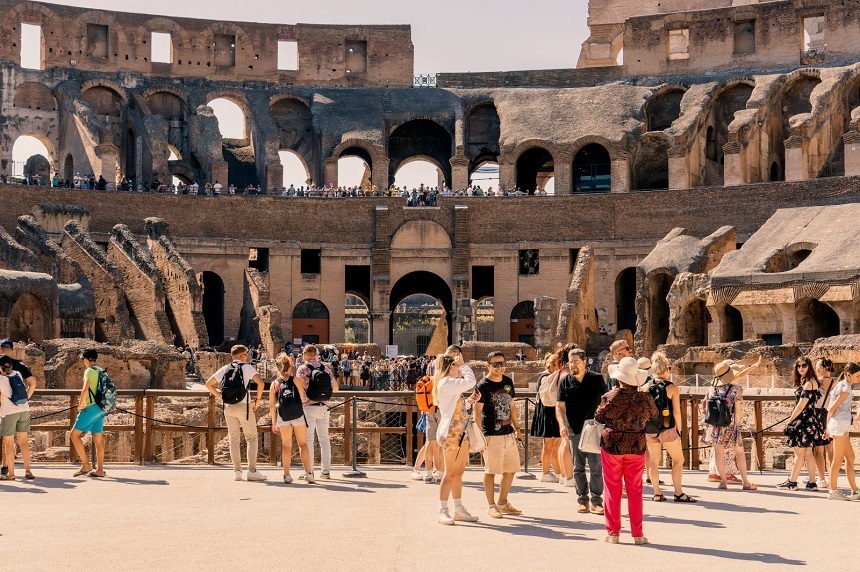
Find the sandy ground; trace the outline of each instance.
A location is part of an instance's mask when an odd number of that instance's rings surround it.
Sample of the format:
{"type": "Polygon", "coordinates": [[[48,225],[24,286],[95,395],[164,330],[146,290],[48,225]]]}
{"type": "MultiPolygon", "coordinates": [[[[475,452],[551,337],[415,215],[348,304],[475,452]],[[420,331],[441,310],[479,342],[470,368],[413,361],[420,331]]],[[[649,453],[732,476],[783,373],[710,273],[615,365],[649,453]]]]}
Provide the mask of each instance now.
{"type": "Polygon", "coordinates": [[[650,546],[634,546],[627,530],[622,531],[622,545],[606,545],[603,517],[577,514],[574,489],[530,480],[516,480],[509,500],[525,514],[500,520],[488,518],[479,469],[467,472],[464,502],[481,522],[447,527],[436,524],[438,487],[409,480],[409,470],[396,468],[369,468],[365,479],[345,479],[338,468],[330,481],[283,485],[281,468],[262,467],[268,482],[234,482],[231,467],[156,467],[108,466],[106,479],[73,478],[74,466],[37,465],[37,481],[0,482],[0,546],[3,570],[53,571],[68,570],[309,570],[430,571],[532,569],[666,570],[688,567],[697,571],[783,569],[803,566],[823,570],[848,570],[854,559],[849,541],[856,531],[860,502],[829,502],[825,493],[787,492],[773,488],[786,477],[782,472],[754,476],[760,491],[718,490],[701,472],[685,473],[685,489],[701,501],[694,505],[652,502],[646,486],[645,530],[650,546]]]}

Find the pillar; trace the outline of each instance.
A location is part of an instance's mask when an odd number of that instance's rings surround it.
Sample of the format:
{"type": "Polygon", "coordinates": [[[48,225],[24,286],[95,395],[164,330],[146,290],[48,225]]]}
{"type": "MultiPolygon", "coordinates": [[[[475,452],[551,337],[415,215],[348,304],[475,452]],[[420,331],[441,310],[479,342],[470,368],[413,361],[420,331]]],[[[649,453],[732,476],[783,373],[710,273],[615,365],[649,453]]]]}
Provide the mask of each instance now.
{"type": "Polygon", "coordinates": [[[500,155],[498,159],[499,169],[499,190],[512,190],[516,184],[516,170],[514,160],[507,156],[500,155]]]}
{"type": "Polygon", "coordinates": [[[456,300],[455,305],[453,339],[465,342],[472,341],[477,341],[477,300],[469,298],[461,298],[456,300]]]}
{"type": "Polygon", "coordinates": [[[269,163],[266,167],[266,191],[271,194],[277,190],[284,188],[283,179],[283,166],[279,163],[269,163]]]}
{"type": "Polygon", "coordinates": [[[745,167],[742,152],[743,148],[741,144],[737,142],[731,142],[723,145],[724,157],[724,186],[736,186],[746,184],[745,167]]]}
{"type": "Polygon", "coordinates": [[[379,345],[384,355],[385,347],[389,342],[391,311],[372,311],[369,313],[370,319],[370,337],[369,342],[379,345]]]}
{"type": "Polygon", "coordinates": [[[101,159],[102,168],[100,174],[107,181],[109,189],[116,189],[119,152],[118,148],[114,144],[106,143],[98,146],[96,150],[101,159]]]}
{"type": "Polygon", "coordinates": [[[794,134],[785,141],[785,181],[796,181],[809,179],[808,165],[806,159],[804,150],[805,146],[803,140],[794,134]]]}
{"type": "Polygon", "coordinates": [[[450,159],[452,178],[452,184],[451,188],[454,190],[459,190],[466,189],[469,185],[469,159],[462,155],[457,155],[450,159]]]}
{"type": "Polygon", "coordinates": [[[845,176],[860,176],[860,133],[856,130],[852,129],[843,136],[844,146],[844,154],[845,176]]]}
{"type": "Polygon", "coordinates": [[[387,190],[390,186],[389,170],[390,162],[387,157],[379,157],[377,158],[373,158],[373,162],[371,172],[372,185],[376,186],[380,190],[387,190]]]}
{"type": "Polygon", "coordinates": [[[213,162],[209,181],[212,185],[217,181],[219,181],[225,189],[228,185],[228,176],[229,172],[228,165],[226,161],[221,160],[213,162]]]}
{"type": "Polygon", "coordinates": [[[690,188],[690,184],[689,167],[687,159],[687,150],[684,148],[676,148],[674,147],[669,149],[668,156],[669,184],[669,189],[686,189],[690,188]]]}
{"type": "Polygon", "coordinates": [[[554,164],[554,183],[555,195],[571,195],[573,190],[572,173],[572,163],[573,157],[571,153],[567,152],[558,152],[553,156],[554,164]]]}
{"type": "Polygon", "coordinates": [[[627,155],[622,158],[616,158],[611,161],[611,192],[614,193],[629,192],[630,188],[630,170],[627,155]]]}
{"type": "Polygon", "coordinates": [[[334,157],[330,157],[324,160],[324,175],[322,183],[322,186],[329,187],[329,186],[338,187],[338,158],[334,157]]]}

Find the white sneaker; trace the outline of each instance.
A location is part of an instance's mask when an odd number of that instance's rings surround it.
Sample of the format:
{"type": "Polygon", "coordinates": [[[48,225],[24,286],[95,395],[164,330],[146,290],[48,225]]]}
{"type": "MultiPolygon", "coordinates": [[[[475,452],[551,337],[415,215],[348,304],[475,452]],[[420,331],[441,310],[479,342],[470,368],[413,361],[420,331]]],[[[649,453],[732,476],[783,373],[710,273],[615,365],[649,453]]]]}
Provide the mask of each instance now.
{"type": "Polygon", "coordinates": [[[543,474],[540,480],[542,482],[551,482],[555,483],[559,482],[559,477],[550,471],[549,473],[543,474]]]}
{"type": "Polygon", "coordinates": [[[284,475],[283,480],[284,483],[287,484],[291,484],[293,481],[293,479],[291,475],[284,475]]]}
{"type": "Polygon", "coordinates": [[[438,520],[437,518],[438,523],[445,525],[454,525],[454,519],[450,515],[448,509],[440,509],[438,515],[438,520]]]}
{"type": "Polygon", "coordinates": [[[860,490],[858,490],[848,494],[847,496],[848,500],[855,501],[860,500],[860,490]]]}
{"type": "Polygon", "coordinates": [[[235,481],[242,481],[243,479],[243,474],[241,470],[237,471],[234,471],[235,475],[235,481]]]}
{"type": "Polygon", "coordinates": [[[411,480],[420,481],[424,480],[424,477],[420,471],[413,470],[410,476],[411,480]]]}
{"type": "Polygon", "coordinates": [[[844,501],[853,500],[848,496],[844,495],[841,491],[837,489],[838,490],[830,490],[828,496],[828,500],[839,500],[844,501]]]}
{"type": "Polygon", "coordinates": [[[575,487],[575,479],[572,477],[568,479],[562,479],[564,480],[563,485],[565,487],[575,487]]]}
{"type": "Polygon", "coordinates": [[[463,505],[455,507],[453,520],[457,521],[466,522],[478,522],[478,517],[471,515],[463,505]]]}
{"type": "Polygon", "coordinates": [[[247,473],[246,480],[250,482],[255,481],[261,482],[267,480],[267,477],[259,471],[252,471],[248,470],[247,473]]]}
{"type": "Polygon", "coordinates": [[[301,478],[300,476],[300,480],[305,480],[307,483],[311,484],[315,483],[315,478],[313,473],[305,473],[301,478]]]}

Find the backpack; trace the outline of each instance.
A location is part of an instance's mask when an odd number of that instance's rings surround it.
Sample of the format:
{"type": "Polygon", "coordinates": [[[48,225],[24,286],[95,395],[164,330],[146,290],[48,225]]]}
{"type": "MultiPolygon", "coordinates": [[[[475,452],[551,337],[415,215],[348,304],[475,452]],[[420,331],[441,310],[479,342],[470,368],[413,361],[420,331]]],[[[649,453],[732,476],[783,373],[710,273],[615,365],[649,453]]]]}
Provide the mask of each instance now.
{"type": "Polygon", "coordinates": [[[730,426],[732,419],[732,412],[728,406],[727,397],[733,386],[728,384],[726,391],[721,394],[715,383],[713,394],[708,397],[705,404],[705,417],[704,422],[709,425],[717,427],[721,427],[730,426]]]}
{"type": "Polygon", "coordinates": [[[651,434],[660,433],[661,431],[675,427],[675,421],[672,412],[671,402],[667,395],[666,386],[666,382],[654,379],[648,388],[648,392],[652,398],[660,414],[658,421],[650,421],[646,422],[646,433],[651,434]],[[668,411],[669,426],[663,426],[664,417],[663,412],[668,411]]]}
{"type": "Polygon", "coordinates": [[[279,389],[277,406],[279,418],[284,421],[292,421],[304,415],[301,398],[292,376],[285,380],[279,380],[279,389]]]}
{"type": "Polygon", "coordinates": [[[541,381],[538,393],[541,404],[545,407],[556,407],[558,400],[558,386],[559,372],[555,372],[544,377],[541,381]]]}
{"type": "Polygon", "coordinates": [[[432,404],[432,399],[433,381],[431,377],[423,375],[417,383],[415,389],[417,406],[420,411],[426,413],[431,413],[436,410],[436,406],[432,404]]]}
{"type": "Polygon", "coordinates": [[[91,388],[89,391],[92,402],[102,409],[106,415],[116,410],[116,403],[117,391],[114,383],[104,369],[98,368],[98,376],[97,387],[94,394],[91,388]]]}
{"type": "Polygon", "coordinates": [[[25,405],[28,401],[27,388],[22,379],[20,373],[13,371],[8,377],[12,392],[10,398],[11,402],[16,405],[25,405]]]}
{"type": "Polygon", "coordinates": [[[239,403],[245,399],[248,393],[244,382],[241,362],[232,362],[225,373],[222,379],[222,386],[221,391],[222,401],[227,404],[235,404],[239,403]]]}
{"type": "Polygon", "coordinates": [[[324,367],[316,368],[309,363],[306,363],[310,371],[308,387],[306,393],[308,400],[315,402],[323,402],[329,400],[332,395],[332,382],[331,377],[324,367]]]}

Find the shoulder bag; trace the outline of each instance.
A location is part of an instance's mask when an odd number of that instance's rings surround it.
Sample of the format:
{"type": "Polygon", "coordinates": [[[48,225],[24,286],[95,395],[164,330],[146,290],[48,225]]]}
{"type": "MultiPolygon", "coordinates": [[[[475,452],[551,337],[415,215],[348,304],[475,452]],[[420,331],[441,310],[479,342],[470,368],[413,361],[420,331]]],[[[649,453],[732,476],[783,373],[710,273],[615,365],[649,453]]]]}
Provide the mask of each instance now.
{"type": "Polygon", "coordinates": [[[580,438],[579,446],[579,450],[585,453],[600,454],[601,450],[601,438],[605,425],[594,420],[590,419],[585,421],[580,438]]]}

